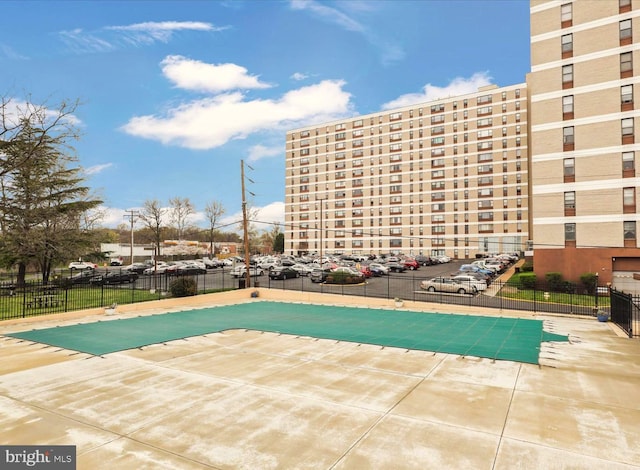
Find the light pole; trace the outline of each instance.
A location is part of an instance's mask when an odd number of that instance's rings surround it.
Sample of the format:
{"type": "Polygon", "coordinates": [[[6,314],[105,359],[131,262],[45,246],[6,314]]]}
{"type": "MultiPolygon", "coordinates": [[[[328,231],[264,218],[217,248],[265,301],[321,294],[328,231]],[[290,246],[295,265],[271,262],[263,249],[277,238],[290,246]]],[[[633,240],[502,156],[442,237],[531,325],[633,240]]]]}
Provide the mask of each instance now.
{"type": "Polygon", "coordinates": [[[323,234],[324,230],[323,219],[323,206],[324,202],[329,198],[325,197],[323,198],[316,198],[317,201],[320,201],[320,266],[322,270],[323,268],[323,234]]]}

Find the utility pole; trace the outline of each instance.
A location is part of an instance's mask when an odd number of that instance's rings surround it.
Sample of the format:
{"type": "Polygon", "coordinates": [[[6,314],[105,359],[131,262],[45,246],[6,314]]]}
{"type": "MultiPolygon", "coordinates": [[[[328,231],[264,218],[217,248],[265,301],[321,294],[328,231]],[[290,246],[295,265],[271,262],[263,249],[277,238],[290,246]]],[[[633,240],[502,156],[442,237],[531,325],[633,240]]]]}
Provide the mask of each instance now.
{"type": "Polygon", "coordinates": [[[130,264],[133,264],[134,260],[133,248],[134,246],[134,224],[137,219],[139,212],[135,210],[126,210],[127,214],[122,217],[128,218],[130,222],[130,256],[131,260],[130,264]]]}
{"type": "Polygon", "coordinates": [[[245,287],[250,289],[251,285],[250,259],[249,244],[248,226],[247,207],[247,203],[245,193],[245,183],[244,166],[244,162],[245,161],[241,160],[241,179],[242,201],[243,223],[244,248],[245,254],[245,264],[246,268],[245,275],[245,287]]]}

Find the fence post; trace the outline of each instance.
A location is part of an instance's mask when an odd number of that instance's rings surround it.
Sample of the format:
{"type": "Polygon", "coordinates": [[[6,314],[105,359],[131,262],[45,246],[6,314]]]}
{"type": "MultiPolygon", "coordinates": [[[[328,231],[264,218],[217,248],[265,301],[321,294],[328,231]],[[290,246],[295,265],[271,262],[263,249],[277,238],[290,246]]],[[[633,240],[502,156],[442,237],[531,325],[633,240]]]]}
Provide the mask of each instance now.
{"type": "Polygon", "coordinates": [[[22,317],[25,318],[26,316],[26,286],[27,286],[26,282],[24,282],[23,289],[23,294],[22,313],[22,317]]]}

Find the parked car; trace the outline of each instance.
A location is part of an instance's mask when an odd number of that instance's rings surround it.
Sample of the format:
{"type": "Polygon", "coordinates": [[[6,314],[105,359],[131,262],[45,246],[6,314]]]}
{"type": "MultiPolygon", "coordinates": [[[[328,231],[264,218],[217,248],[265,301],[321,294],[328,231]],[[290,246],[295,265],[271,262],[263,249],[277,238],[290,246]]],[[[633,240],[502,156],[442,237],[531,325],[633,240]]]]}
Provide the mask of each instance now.
{"type": "Polygon", "coordinates": [[[316,283],[320,283],[325,281],[328,274],[329,274],[330,270],[322,269],[318,268],[314,268],[312,272],[309,276],[312,282],[316,283]]]}
{"type": "Polygon", "coordinates": [[[424,266],[427,266],[435,264],[431,257],[424,255],[417,255],[416,257],[415,255],[415,259],[420,265],[424,266]]]}
{"type": "Polygon", "coordinates": [[[366,277],[364,278],[370,278],[374,276],[374,275],[369,266],[363,266],[360,268],[360,272],[366,277]]]}
{"type": "Polygon", "coordinates": [[[138,278],[138,274],[130,271],[121,270],[119,271],[111,271],[101,275],[97,275],[92,277],[89,281],[90,284],[97,285],[109,285],[118,284],[131,283],[135,282],[138,278]]]}
{"type": "Polygon", "coordinates": [[[410,258],[405,258],[407,259],[403,260],[403,264],[407,270],[415,270],[419,269],[420,265],[417,260],[410,258]]]}
{"type": "Polygon", "coordinates": [[[430,280],[423,280],[420,285],[421,288],[430,292],[444,292],[464,294],[469,293],[473,293],[474,289],[467,286],[454,279],[445,277],[436,277],[430,280]]]}
{"type": "Polygon", "coordinates": [[[185,262],[177,266],[177,274],[182,275],[202,274],[206,274],[207,270],[204,265],[196,262],[185,262]]]}
{"type": "Polygon", "coordinates": [[[385,265],[389,270],[391,272],[402,272],[406,271],[407,268],[402,263],[394,261],[389,262],[385,263],[385,265]]]}
{"type": "Polygon", "coordinates": [[[466,272],[479,272],[483,274],[485,274],[491,277],[492,277],[496,274],[493,270],[485,269],[477,265],[471,264],[464,264],[460,266],[459,271],[466,272]]]}
{"type": "Polygon", "coordinates": [[[299,272],[292,268],[288,266],[276,266],[270,270],[269,275],[270,279],[277,279],[282,280],[290,278],[296,278],[300,276],[299,272]]]}
{"type": "Polygon", "coordinates": [[[144,275],[163,274],[164,274],[169,267],[169,265],[168,264],[164,262],[158,261],[157,264],[146,268],[143,272],[144,275]]]}
{"type": "Polygon", "coordinates": [[[93,270],[97,268],[97,265],[94,263],[83,261],[77,261],[75,262],[70,262],[68,268],[71,270],[83,270],[88,269],[93,270]]]}
{"type": "Polygon", "coordinates": [[[299,263],[297,263],[290,267],[292,268],[300,273],[301,276],[309,276],[313,271],[313,267],[310,266],[305,264],[299,263]]]}
{"type": "Polygon", "coordinates": [[[483,291],[487,289],[487,284],[485,280],[479,279],[473,275],[469,274],[460,274],[451,278],[458,281],[462,284],[469,287],[470,290],[475,288],[475,291],[479,292],[483,291]]]}
{"type": "Polygon", "coordinates": [[[214,269],[219,267],[223,265],[221,261],[216,258],[211,259],[207,257],[205,257],[200,260],[204,265],[206,269],[214,269]]]}
{"type": "MultiPolygon", "coordinates": [[[[245,277],[247,271],[245,265],[238,265],[232,269],[230,273],[234,278],[238,278],[245,277]]],[[[253,277],[260,276],[264,275],[264,270],[260,267],[254,265],[250,267],[250,275],[253,277]]]]}
{"type": "Polygon", "coordinates": [[[481,260],[476,260],[471,263],[472,265],[477,266],[482,269],[488,270],[493,272],[497,274],[499,269],[497,266],[489,266],[484,258],[481,260]]]}
{"type": "Polygon", "coordinates": [[[385,265],[378,263],[370,263],[368,266],[374,276],[377,276],[388,275],[390,271],[388,267],[385,265]]]}
{"type": "Polygon", "coordinates": [[[491,284],[492,278],[491,276],[486,274],[475,271],[458,271],[451,274],[451,277],[455,277],[461,275],[467,275],[472,277],[476,279],[476,280],[483,281],[487,284],[487,286],[491,284]]]}
{"type": "Polygon", "coordinates": [[[125,271],[133,272],[137,274],[143,274],[145,270],[149,267],[147,264],[143,263],[134,263],[132,264],[121,268],[125,271]]]}
{"type": "Polygon", "coordinates": [[[85,284],[91,284],[91,279],[95,277],[95,273],[93,269],[85,269],[77,274],[73,275],[69,278],[70,282],[74,285],[85,284]]]}

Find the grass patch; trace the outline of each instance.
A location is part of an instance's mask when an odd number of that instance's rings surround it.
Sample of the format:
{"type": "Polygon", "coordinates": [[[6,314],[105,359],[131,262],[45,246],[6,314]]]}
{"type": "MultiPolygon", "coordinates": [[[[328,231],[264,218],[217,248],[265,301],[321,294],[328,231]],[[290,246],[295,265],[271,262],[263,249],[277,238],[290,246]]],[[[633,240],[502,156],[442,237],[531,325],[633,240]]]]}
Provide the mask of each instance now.
{"type": "MultiPolygon", "coordinates": [[[[113,304],[123,305],[172,297],[169,293],[161,291],[151,292],[147,289],[134,289],[130,287],[110,286],[75,286],[69,290],[53,290],[48,292],[38,291],[18,291],[12,296],[0,296],[0,320],[62,312],[106,307],[113,304]],[[55,301],[47,305],[38,304],[37,298],[48,294],[55,301]]],[[[235,290],[228,288],[223,289],[209,289],[197,292],[199,294],[214,293],[235,290]]]]}
{"type": "MultiPolygon", "coordinates": [[[[516,273],[504,284],[509,288],[503,288],[498,292],[497,296],[510,299],[552,303],[581,306],[593,306],[595,302],[595,295],[591,294],[574,293],[547,291],[540,289],[523,289],[519,280],[519,276],[527,273],[516,273]]],[[[601,295],[597,298],[599,306],[606,307],[610,306],[610,297],[601,295]]],[[[584,289],[584,286],[578,284],[575,289],[584,289]]]]}

